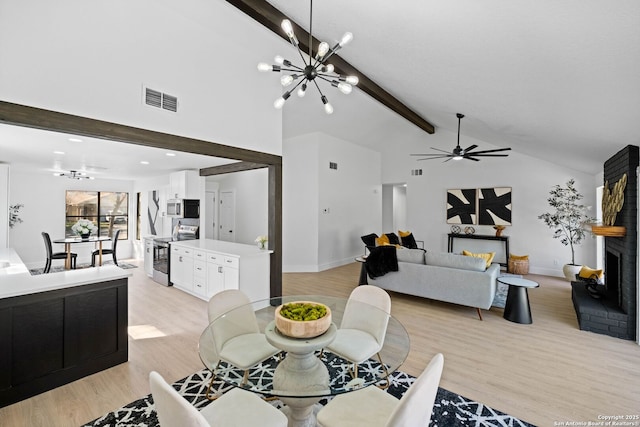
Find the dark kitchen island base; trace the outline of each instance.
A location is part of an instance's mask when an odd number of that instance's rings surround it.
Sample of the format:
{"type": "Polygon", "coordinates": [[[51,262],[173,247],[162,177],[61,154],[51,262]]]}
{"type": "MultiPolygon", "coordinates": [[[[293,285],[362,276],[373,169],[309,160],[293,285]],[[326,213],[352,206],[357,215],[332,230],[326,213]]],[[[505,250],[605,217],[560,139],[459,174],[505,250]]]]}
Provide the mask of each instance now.
{"type": "Polygon", "coordinates": [[[120,278],[105,281],[0,299],[0,367],[0,407],[6,406],[119,364],[128,361],[128,339],[127,335],[128,317],[128,278],[120,278]]]}

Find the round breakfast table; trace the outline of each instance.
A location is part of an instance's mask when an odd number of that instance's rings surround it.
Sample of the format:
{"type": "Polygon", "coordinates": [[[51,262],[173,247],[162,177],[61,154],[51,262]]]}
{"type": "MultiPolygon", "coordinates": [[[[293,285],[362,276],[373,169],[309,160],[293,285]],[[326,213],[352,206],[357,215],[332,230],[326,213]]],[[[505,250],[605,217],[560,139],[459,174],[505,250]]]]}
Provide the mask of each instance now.
{"type": "MultiPolygon", "coordinates": [[[[387,312],[388,322],[384,344],[378,355],[385,367],[374,357],[359,365],[357,379],[351,376],[351,363],[325,349],[334,339],[344,314],[347,298],[313,295],[299,296],[286,296],[253,302],[250,307],[255,313],[260,332],[264,334],[268,342],[278,349],[282,350],[282,354],[271,357],[253,366],[246,378],[242,370],[217,359],[213,337],[217,324],[224,324],[227,329],[235,311],[247,310],[246,306],[238,307],[213,320],[202,333],[199,342],[199,355],[205,367],[211,371],[216,379],[232,386],[240,387],[255,393],[279,398],[284,404],[283,410],[289,419],[289,426],[304,427],[316,425],[316,414],[320,407],[318,403],[322,397],[332,396],[383,383],[387,378],[387,372],[391,373],[398,369],[407,357],[410,346],[409,335],[401,323],[387,312]],[[279,305],[295,301],[311,301],[327,305],[331,309],[332,323],[326,332],[318,337],[299,339],[285,336],[274,326],[275,310],[279,305]]],[[[367,310],[379,310],[367,304],[355,302],[367,310]]]]}

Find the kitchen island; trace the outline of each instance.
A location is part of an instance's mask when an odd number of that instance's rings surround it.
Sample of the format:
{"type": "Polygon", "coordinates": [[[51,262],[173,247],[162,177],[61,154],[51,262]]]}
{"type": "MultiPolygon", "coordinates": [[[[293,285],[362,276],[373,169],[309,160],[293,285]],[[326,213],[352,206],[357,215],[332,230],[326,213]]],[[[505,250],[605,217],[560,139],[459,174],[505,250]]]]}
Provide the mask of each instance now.
{"type": "Polygon", "coordinates": [[[244,292],[251,301],[266,299],[270,297],[270,255],[274,251],[257,248],[257,246],[210,239],[193,240],[169,242],[170,246],[170,257],[169,280],[177,288],[207,301],[215,294],[227,289],[238,289],[244,292]]]}
{"type": "Polygon", "coordinates": [[[132,273],[115,266],[106,266],[32,276],[16,252],[11,249],[0,249],[0,350],[0,408],[127,361],[128,355],[127,329],[128,323],[128,300],[127,296],[128,278],[132,273]]]}

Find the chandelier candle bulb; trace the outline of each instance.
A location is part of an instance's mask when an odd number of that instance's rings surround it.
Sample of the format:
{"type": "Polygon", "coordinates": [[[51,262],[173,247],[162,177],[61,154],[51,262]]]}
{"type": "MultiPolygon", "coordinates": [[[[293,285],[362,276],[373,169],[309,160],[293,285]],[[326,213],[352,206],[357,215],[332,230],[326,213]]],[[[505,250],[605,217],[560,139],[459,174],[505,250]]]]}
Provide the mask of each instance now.
{"type": "Polygon", "coordinates": [[[347,76],[345,79],[346,82],[352,85],[357,85],[359,82],[359,80],[357,76],[347,76]]]}
{"type": "Polygon", "coordinates": [[[275,62],[280,65],[283,65],[285,61],[285,60],[282,56],[278,55],[274,57],[274,62],[275,62]]]}
{"type": "Polygon", "coordinates": [[[257,65],[257,69],[261,72],[265,72],[272,71],[273,69],[273,67],[266,63],[262,62],[257,65]]]}
{"type": "Polygon", "coordinates": [[[293,75],[285,75],[281,77],[281,83],[283,87],[286,87],[290,85],[294,80],[297,76],[293,75]]]}
{"type": "Polygon", "coordinates": [[[348,32],[344,34],[339,44],[340,44],[341,48],[353,40],[353,34],[350,32],[348,32]]]}
{"type": "Polygon", "coordinates": [[[307,88],[306,84],[302,84],[302,86],[298,89],[297,94],[301,98],[305,96],[306,92],[306,88],[307,88]]]}
{"type": "Polygon", "coordinates": [[[329,44],[325,42],[321,42],[318,48],[318,50],[316,58],[320,58],[324,57],[329,50],[329,44]]]}

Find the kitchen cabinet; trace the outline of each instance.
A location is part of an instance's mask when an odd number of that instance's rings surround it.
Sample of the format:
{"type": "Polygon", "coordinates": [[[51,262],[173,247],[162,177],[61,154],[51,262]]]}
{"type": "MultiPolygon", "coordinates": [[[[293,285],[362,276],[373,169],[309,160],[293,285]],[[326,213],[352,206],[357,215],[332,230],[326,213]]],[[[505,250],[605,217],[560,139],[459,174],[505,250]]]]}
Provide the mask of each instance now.
{"type": "Polygon", "coordinates": [[[188,170],[176,172],[170,174],[169,199],[201,199],[202,181],[204,178],[199,176],[199,172],[188,170]]]}
{"type": "MultiPolygon", "coordinates": [[[[243,291],[251,301],[270,298],[269,282],[270,256],[271,251],[258,249],[256,246],[206,239],[176,242],[172,243],[171,262],[171,280],[178,289],[188,292],[204,300],[208,300],[215,294],[228,289],[238,289],[243,291]],[[192,253],[192,288],[177,283],[174,277],[176,273],[178,278],[178,283],[183,280],[185,274],[183,270],[174,273],[174,254],[183,253],[189,249],[192,253]]],[[[183,269],[188,267],[184,262],[178,267],[183,269]]]]}
{"type": "Polygon", "coordinates": [[[144,269],[147,276],[152,277],[153,275],[153,238],[144,238],[144,252],[143,256],[144,260],[144,269]]]}
{"type": "Polygon", "coordinates": [[[188,247],[184,247],[172,242],[170,245],[170,281],[176,287],[192,293],[194,292],[194,260],[193,249],[188,247]]]}

